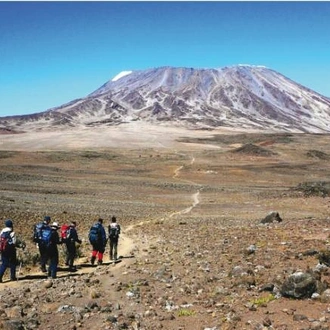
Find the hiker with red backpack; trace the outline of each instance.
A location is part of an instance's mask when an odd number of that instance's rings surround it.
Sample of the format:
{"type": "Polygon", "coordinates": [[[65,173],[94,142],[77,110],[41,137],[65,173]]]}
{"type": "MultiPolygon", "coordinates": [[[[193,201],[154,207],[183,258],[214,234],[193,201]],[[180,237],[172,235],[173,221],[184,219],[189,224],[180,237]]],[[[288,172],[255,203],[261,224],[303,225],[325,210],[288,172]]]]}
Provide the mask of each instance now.
{"type": "Polygon", "coordinates": [[[65,243],[66,247],[66,265],[69,266],[69,271],[72,271],[70,272],[76,271],[76,267],[74,265],[74,260],[76,256],[76,242],[80,244],[83,242],[78,238],[78,234],[76,228],[76,223],[77,222],[73,221],[68,225],[62,225],[61,228],[61,234],[62,242],[65,243]]]}
{"type": "Polygon", "coordinates": [[[105,230],[103,226],[103,219],[99,218],[97,222],[90,228],[89,235],[89,240],[92,246],[92,250],[91,263],[93,266],[97,257],[99,266],[103,263],[103,254],[104,254],[107,241],[106,234],[105,230]]]}
{"type": "Polygon", "coordinates": [[[110,248],[109,254],[110,260],[116,261],[117,260],[118,250],[118,245],[119,237],[121,229],[120,225],[117,222],[117,220],[115,216],[114,215],[111,219],[111,222],[108,227],[109,240],[110,248]]]}
{"type": "Polygon", "coordinates": [[[16,247],[19,247],[25,249],[25,244],[18,239],[17,238],[15,233],[13,229],[13,223],[11,219],[7,219],[5,222],[5,226],[0,233],[0,246],[1,258],[2,262],[0,268],[0,283],[2,283],[3,276],[7,268],[11,269],[10,270],[10,280],[13,281],[17,280],[16,275],[16,266],[17,262],[16,251],[16,247]]]}

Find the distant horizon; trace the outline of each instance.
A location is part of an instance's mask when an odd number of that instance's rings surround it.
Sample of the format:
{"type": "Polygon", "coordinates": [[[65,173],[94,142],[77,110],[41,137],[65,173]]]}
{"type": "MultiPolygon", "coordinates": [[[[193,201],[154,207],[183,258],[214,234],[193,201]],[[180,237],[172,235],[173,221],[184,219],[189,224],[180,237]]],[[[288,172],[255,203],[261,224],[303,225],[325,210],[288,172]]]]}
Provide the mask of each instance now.
{"type": "Polygon", "coordinates": [[[102,2],[79,2],[0,2],[0,80],[0,117],[39,113],[62,105],[76,99],[85,97],[122,72],[143,70],[167,66],[200,69],[216,69],[242,64],[266,67],[279,73],[301,85],[326,97],[330,97],[330,45],[328,33],[330,29],[330,2],[102,2]]]}

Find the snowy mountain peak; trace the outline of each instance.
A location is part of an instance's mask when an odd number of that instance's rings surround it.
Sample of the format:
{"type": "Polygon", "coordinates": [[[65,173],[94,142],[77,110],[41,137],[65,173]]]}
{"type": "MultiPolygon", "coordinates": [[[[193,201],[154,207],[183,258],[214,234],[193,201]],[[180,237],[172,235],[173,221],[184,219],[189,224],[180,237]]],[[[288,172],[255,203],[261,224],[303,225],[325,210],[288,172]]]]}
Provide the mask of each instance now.
{"type": "Polygon", "coordinates": [[[114,77],[111,81],[113,81],[113,82],[118,80],[123,77],[132,73],[134,71],[123,71],[121,72],[114,77]]]}
{"type": "Polygon", "coordinates": [[[163,67],[134,71],[124,71],[119,74],[85,97],[41,113],[23,116],[0,118],[0,128],[12,131],[45,129],[45,128],[82,126],[91,127],[120,125],[124,123],[141,121],[166,125],[178,125],[196,129],[209,129],[225,127],[293,132],[330,133],[330,99],[315,92],[289,79],[280,73],[262,66],[242,65],[228,67],[213,69],[199,69],[180,67],[163,67]]]}

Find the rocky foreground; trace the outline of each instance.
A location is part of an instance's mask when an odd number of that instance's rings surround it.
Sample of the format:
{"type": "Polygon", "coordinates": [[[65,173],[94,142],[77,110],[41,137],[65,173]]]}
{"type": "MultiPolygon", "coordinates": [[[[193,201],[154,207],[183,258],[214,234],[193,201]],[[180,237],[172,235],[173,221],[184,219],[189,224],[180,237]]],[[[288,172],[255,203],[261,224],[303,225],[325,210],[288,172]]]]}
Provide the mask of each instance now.
{"type": "Polygon", "coordinates": [[[102,266],[90,267],[87,257],[79,259],[80,265],[76,273],[69,273],[64,270],[59,272],[59,278],[52,280],[43,277],[42,273],[31,273],[21,276],[18,282],[9,282],[1,284],[1,324],[4,329],[177,329],[329,329],[330,313],[329,268],[324,264],[320,264],[318,251],[326,250],[329,235],[328,220],[305,219],[264,224],[254,223],[233,223],[229,226],[211,221],[195,222],[178,222],[174,219],[168,222],[142,223],[134,229],[133,240],[128,242],[131,229],[123,236],[120,247],[125,254],[117,265],[106,263],[102,266]],[[299,276],[296,280],[291,276],[299,276]]]}

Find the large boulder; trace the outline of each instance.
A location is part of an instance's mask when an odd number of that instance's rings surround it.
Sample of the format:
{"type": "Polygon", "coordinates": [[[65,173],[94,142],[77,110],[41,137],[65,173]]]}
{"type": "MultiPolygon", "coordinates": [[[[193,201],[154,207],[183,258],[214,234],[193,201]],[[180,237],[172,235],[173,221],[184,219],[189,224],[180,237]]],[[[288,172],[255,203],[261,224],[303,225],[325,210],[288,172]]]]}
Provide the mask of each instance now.
{"type": "Polygon", "coordinates": [[[263,219],[261,221],[262,224],[272,223],[276,221],[277,222],[281,222],[283,221],[278,212],[274,211],[271,212],[263,219]]]}
{"type": "Polygon", "coordinates": [[[299,271],[290,275],[285,281],[282,286],[280,291],[281,291],[282,296],[290,298],[300,299],[309,298],[317,291],[318,287],[317,279],[312,273],[304,272],[299,271]]]}

